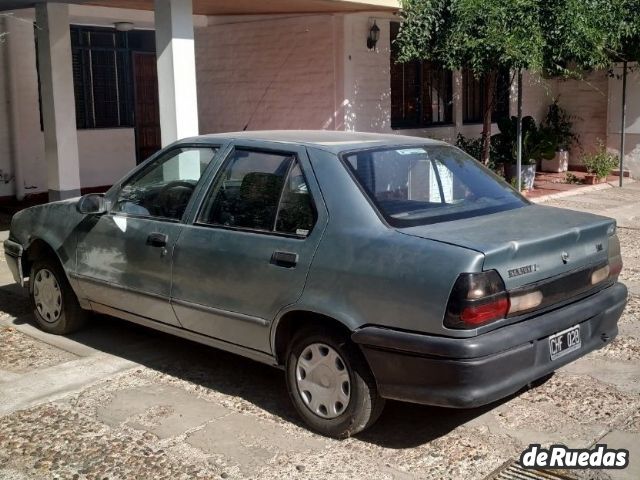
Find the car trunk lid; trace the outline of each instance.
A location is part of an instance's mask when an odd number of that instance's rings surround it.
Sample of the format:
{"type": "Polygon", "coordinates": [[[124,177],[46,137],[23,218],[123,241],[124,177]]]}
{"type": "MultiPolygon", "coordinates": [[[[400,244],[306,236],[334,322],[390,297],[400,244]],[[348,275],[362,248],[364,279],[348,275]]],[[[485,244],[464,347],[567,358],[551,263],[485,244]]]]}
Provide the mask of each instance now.
{"type": "Polygon", "coordinates": [[[528,206],[498,213],[441,223],[399,229],[402,233],[460,246],[483,253],[485,257],[483,270],[495,269],[502,277],[508,290],[573,271],[599,263],[606,262],[609,230],[616,223],[611,219],[590,214],[551,207],[535,205],[528,206]]]}

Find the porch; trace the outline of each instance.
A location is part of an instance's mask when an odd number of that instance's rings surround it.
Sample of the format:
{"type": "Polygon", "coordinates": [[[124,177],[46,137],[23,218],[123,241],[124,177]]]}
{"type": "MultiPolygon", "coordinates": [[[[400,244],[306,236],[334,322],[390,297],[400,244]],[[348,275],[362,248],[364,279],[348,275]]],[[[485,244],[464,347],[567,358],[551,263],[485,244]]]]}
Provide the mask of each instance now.
{"type": "MultiPolygon", "coordinates": [[[[212,95],[224,102],[225,92],[208,92],[206,87],[218,64],[226,61],[207,52],[206,37],[201,40],[203,50],[197,53],[196,30],[217,22],[222,15],[228,24],[254,22],[261,41],[268,40],[268,24],[256,20],[268,17],[286,23],[288,19],[305,18],[305,22],[294,25],[304,47],[283,56],[282,69],[285,62],[299,62],[302,50],[309,55],[302,68],[307,71],[316,58],[306,47],[316,43],[316,49],[328,47],[333,54],[334,32],[324,30],[332,27],[333,16],[359,12],[390,15],[398,8],[397,0],[278,0],[267,2],[255,0],[84,0],[62,3],[45,0],[8,0],[0,5],[0,27],[7,35],[0,55],[5,65],[0,80],[6,87],[5,101],[9,106],[5,118],[0,118],[0,133],[6,136],[4,162],[0,167],[0,197],[22,201],[29,196],[56,200],[74,197],[85,191],[105,189],[154,151],[178,139],[198,135],[204,122],[217,113],[211,103],[212,95]],[[197,82],[196,70],[207,73],[197,82]]],[[[251,121],[266,113],[255,110],[256,95],[264,97],[268,90],[261,86],[251,99],[233,98],[226,115],[244,118],[244,128],[252,128],[251,121]]],[[[335,116],[335,83],[322,91],[322,122],[313,120],[318,128],[335,116]]],[[[306,87],[302,81],[298,95],[310,97],[317,83],[306,87]]],[[[280,50],[291,38],[272,39],[274,48],[280,50]]],[[[229,49],[246,39],[236,37],[228,44],[229,49]]],[[[247,82],[235,72],[229,82],[247,82]]],[[[262,69],[273,71],[274,65],[261,65],[262,69]]],[[[318,77],[328,78],[330,74],[323,70],[318,77]]],[[[251,61],[259,61],[260,51],[251,61]]],[[[251,75],[248,69],[242,75],[251,75]]]]}

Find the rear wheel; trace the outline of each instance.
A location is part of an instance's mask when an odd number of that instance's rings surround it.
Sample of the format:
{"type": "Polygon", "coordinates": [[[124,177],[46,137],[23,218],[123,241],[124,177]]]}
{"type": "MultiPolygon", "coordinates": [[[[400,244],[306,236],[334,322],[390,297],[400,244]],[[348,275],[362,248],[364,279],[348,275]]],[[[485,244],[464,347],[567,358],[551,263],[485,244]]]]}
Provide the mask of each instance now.
{"type": "Polygon", "coordinates": [[[287,357],[286,368],[288,389],[293,402],[299,414],[310,427],[321,434],[336,438],[345,438],[363,431],[375,422],[381,413],[384,405],[384,400],[378,395],[374,379],[359,349],[340,333],[323,331],[316,329],[305,329],[296,334],[291,343],[287,357]]]}
{"type": "Polygon", "coordinates": [[[81,328],[86,320],[88,313],[81,308],[63,270],[57,261],[49,259],[39,259],[33,262],[30,274],[29,287],[31,303],[39,327],[46,332],[56,334],[66,334],[71,333],[81,328]]]}

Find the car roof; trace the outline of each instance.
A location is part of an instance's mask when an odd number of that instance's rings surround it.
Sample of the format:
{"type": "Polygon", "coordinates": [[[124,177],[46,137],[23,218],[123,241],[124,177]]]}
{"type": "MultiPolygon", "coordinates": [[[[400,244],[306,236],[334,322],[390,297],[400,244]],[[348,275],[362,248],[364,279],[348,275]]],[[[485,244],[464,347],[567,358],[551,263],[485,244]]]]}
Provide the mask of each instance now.
{"type": "Polygon", "coordinates": [[[337,154],[344,151],[368,148],[380,146],[433,145],[445,145],[445,142],[426,138],[400,135],[344,131],[314,130],[271,130],[267,131],[247,131],[211,134],[185,139],[181,142],[209,143],[233,140],[249,140],[283,144],[303,145],[329,151],[337,154]]]}

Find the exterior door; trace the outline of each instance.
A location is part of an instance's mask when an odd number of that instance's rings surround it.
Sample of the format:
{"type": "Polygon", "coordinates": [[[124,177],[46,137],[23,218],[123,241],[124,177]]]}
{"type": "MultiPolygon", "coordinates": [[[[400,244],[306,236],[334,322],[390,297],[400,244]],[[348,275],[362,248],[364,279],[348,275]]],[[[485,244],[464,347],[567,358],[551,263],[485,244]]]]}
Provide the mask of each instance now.
{"type": "Polygon", "coordinates": [[[280,309],[296,301],[302,293],[309,268],[326,223],[327,215],[304,148],[281,152],[237,145],[227,157],[212,183],[193,224],[185,227],[175,247],[173,273],[172,304],[181,324],[188,329],[235,344],[270,353],[269,327],[280,309]]]}
{"type": "Polygon", "coordinates": [[[158,89],[156,56],[152,53],[132,52],[133,63],[134,93],[135,131],[137,162],[141,163],[161,148],[158,89]]]}
{"type": "Polygon", "coordinates": [[[179,325],[170,303],[171,277],[171,253],[183,227],[181,222],[202,174],[215,154],[216,148],[179,147],[171,149],[132,175],[110,199],[112,203],[109,213],[101,216],[89,216],[79,226],[77,256],[77,277],[84,294],[91,302],[166,323],[179,325]]]}

